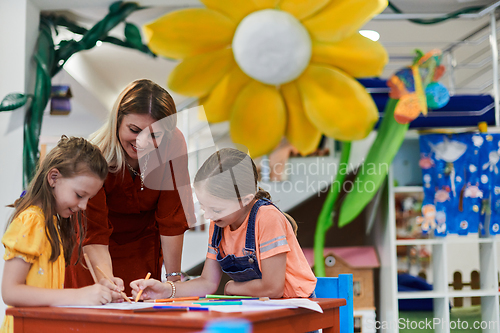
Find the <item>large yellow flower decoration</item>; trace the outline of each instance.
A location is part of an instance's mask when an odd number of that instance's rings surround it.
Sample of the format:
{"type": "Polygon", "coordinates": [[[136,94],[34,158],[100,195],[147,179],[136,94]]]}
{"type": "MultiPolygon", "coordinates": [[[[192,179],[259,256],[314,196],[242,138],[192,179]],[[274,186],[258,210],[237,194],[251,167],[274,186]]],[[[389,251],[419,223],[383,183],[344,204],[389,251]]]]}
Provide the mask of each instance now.
{"type": "Polygon", "coordinates": [[[370,132],[378,118],[377,108],[370,96],[354,78],[376,76],[380,74],[388,59],[386,51],[380,44],[358,34],[358,29],[387,6],[387,0],[201,0],[208,8],[191,8],[171,12],[144,27],[150,48],[154,53],[183,61],[170,73],[168,87],[177,93],[200,98],[210,122],[230,121],[230,131],[233,141],[247,146],[253,157],[268,153],[279,143],[283,136],[303,154],[308,154],[316,149],[322,134],[343,141],[362,139],[370,132]]]}

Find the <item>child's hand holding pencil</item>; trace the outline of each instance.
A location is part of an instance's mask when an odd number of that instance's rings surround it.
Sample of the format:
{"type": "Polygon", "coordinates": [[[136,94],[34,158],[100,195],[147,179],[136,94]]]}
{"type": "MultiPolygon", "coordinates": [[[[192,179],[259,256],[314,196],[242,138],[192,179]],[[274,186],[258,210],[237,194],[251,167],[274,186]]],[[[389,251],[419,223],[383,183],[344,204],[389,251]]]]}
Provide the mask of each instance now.
{"type": "MultiPolygon", "coordinates": [[[[93,278],[95,284],[101,284],[106,287],[113,291],[112,295],[114,301],[120,302],[124,300],[130,303],[132,302],[130,300],[123,291],[123,286],[120,287],[117,283],[107,276],[105,272],[100,269],[99,266],[95,266],[96,269],[104,276],[106,280],[99,281],[94,270],[94,266],[92,264],[87,254],[84,252],[84,258],[87,266],[93,278]]],[[[120,281],[122,279],[114,279],[120,281]]]]}
{"type": "Polygon", "coordinates": [[[132,294],[135,299],[140,293],[139,299],[145,300],[150,299],[159,299],[168,298],[171,296],[172,290],[170,284],[164,283],[154,279],[141,279],[130,282],[130,286],[132,289],[132,294]]]}

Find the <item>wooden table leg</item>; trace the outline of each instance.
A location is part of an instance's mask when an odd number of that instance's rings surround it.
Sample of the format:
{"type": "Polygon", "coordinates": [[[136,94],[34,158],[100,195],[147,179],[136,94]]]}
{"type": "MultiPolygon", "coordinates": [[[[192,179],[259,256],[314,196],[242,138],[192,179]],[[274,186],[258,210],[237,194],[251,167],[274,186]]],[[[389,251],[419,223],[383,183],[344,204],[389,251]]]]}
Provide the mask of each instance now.
{"type": "Polygon", "coordinates": [[[334,311],[333,315],[334,317],[334,326],[330,327],[322,328],[322,332],[325,333],[340,333],[340,325],[339,308],[335,308],[334,311]]]}

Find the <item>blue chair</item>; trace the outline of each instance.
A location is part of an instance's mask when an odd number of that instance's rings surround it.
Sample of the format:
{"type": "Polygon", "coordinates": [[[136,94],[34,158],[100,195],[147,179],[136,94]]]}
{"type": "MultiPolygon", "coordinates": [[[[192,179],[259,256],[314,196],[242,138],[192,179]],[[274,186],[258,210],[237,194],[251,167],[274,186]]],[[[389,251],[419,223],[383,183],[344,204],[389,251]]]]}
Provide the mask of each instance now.
{"type": "Polygon", "coordinates": [[[340,326],[340,333],[354,333],[353,300],[353,278],[352,274],[339,274],[339,277],[318,277],[315,292],[317,298],[342,298],[346,299],[347,304],[339,308],[340,326]]]}

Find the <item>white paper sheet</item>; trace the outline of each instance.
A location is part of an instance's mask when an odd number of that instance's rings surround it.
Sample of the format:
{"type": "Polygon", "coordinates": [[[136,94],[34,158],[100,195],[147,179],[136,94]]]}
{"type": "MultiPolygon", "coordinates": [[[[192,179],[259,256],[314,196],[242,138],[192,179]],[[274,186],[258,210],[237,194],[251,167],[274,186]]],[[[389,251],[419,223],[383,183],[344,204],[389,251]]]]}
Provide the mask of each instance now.
{"type": "Polygon", "coordinates": [[[224,312],[238,312],[261,311],[265,311],[281,309],[292,308],[299,308],[297,307],[305,308],[322,313],[324,312],[321,307],[315,302],[308,299],[291,299],[271,300],[267,301],[251,300],[243,300],[242,305],[224,306],[214,306],[209,309],[213,311],[224,312]]]}
{"type": "MultiPolygon", "coordinates": [[[[224,312],[228,313],[233,312],[265,311],[300,307],[323,313],[323,311],[317,303],[308,299],[299,298],[297,299],[285,299],[264,301],[254,300],[243,300],[241,305],[231,305],[203,306],[204,307],[208,307],[211,311],[224,312]]],[[[80,306],[76,305],[72,306],[61,306],[64,307],[97,309],[130,310],[146,308],[150,308],[156,305],[167,305],[163,303],[147,303],[143,302],[133,303],[124,302],[122,303],[110,303],[98,306],[80,306]]]]}
{"type": "Polygon", "coordinates": [[[262,303],[268,306],[288,306],[299,307],[309,309],[318,312],[323,313],[322,308],[315,302],[309,299],[305,298],[297,298],[295,299],[281,299],[265,301],[252,300],[244,301],[243,302],[244,305],[251,305],[255,303],[257,304],[262,303]]]}
{"type": "MultiPolygon", "coordinates": [[[[242,312],[263,311],[270,311],[282,309],[293,308],[297,308],[296,306],[276,305],[262,305],[256,304],[254,305],[227,305],[215,306],[209,307],[211,312],[212,311],[229,313],[238,312],[242,312]]],[[[260,301],[256,302],[265,303],[260,301]]]]}

